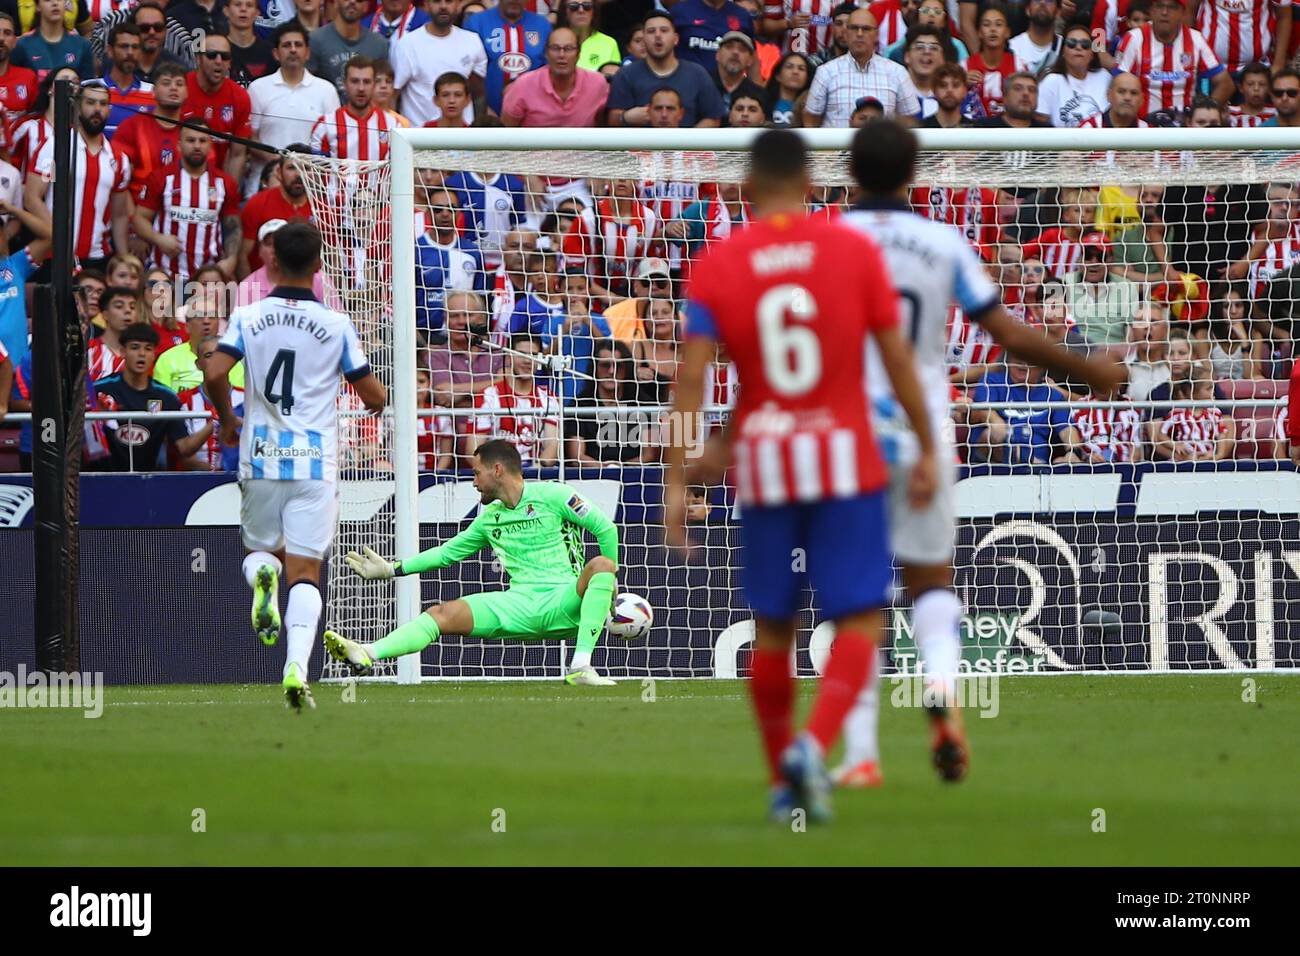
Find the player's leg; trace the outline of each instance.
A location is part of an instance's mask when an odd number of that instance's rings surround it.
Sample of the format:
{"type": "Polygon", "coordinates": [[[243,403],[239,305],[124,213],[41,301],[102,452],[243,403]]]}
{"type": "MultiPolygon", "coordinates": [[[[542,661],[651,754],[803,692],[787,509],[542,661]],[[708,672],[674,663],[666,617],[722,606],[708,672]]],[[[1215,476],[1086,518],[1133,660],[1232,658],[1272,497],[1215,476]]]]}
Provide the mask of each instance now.
{"type": "Polygon", "coordinates": [[[254,631],[265,645],[272,646],[277,642],[281,627],[278,593],[284,558],[284,541],[281,517],[281,482],[247,479],[240,482],[241,496],[241,534],[247,553],[242,566],[243,575],[253,593],[251,620],[254,631]]]}
{"type": "Polygon", "coordinates": [[[314,705],[308,684],[311,654],[319,626],[323,603],[320,587],[322,562],[331,544],[337,517],[337,485],[321,480],[297,480],[279,483],[286,486],[281,520],[285,539],[285,578],[288,583],[288,600],[285,613],[286,659],[282,682],[289,705],[297,710],[314,705]]]}
{"type": "Polygon", "coordinates": [[[962,606],[952,586],[951,564],[903,566],[903,580],[913,605],[913,630],[923,669],[923,700],[932,728],[931,745],[933,764],[943,780],[954,782],[965,777],[969,762],[969,748],[959,707],[957,691],[958,665],[961,655],[960,625],[962,606]]]}
{"type": "Polygon", "coordinates": [[[602,555],[587,562],[576,584],[576,592],[581,602],[574,654],[566,673],[566,682],[611,684],[615,682],[595,674],[591,664],[591,656],[599,637],[603,634],[612,609],[616,588],[616,564],[602,555]],[[589,680],[593,675],[599,677],[598,681],[589,680]]]}
{"type": "Polygon", "coordinates": [[[782,775],[781,758],[792,739],[795,687],[791,663],[791,651],[795,637],[794,618],[806,574],[794,551],[800,546],[800,507],[747,507],[740,523],[742,590],[755,616],[755,634],[749,689],[773,789],[769,816],[779,822],[788,822],[798,799],[782,775]]]}
{"type": "MultiPolygon", "coordinates": [[[[960,603],[952,587],[951,561],[955,534],[955,475],[952,468],[940,469],[940,482],[932,501],[923,509],[913,509],[906,494],[910,470],[905,463],[892,469],[889,503],[891,545],[896,563],[900,564],[904,587],[913,601],[913,631],[927,678],[935,680],[934,693],[954,687],[960,655],[960,603]]],[[[837,784],[850,787],[876,786],[881,782],[878,747],[879,673],[863,690],[846,720],[844,760],[834,774],[837,784]]],[[[945,764],[964,767],[965,743],[961,730],[960,714],[950,708],[949,712],[932,714],[934,753],[945,752],[945,764]]],[[[938,452],[945,461],[953,458],[946,445],[938,452]]]]}
{"type": "MultiPolygon", "coordinates": [[[[809,524],[806,532],[808,571],[821,610],[835,625],[836,633],[807,728],[791,746],[782,761],[788,776],[803,774],[804,787],[817,797],[822,787],[829,791],[830,779],[824,768],[824,760],[839,736],[845,720],[872,675],[884,629],[883,608],[888,604],[892,585],[892,566],[888,547],[887,494],[883,491],[821,503],[809,508],[809,524]],[[861,560],[846,560],[845,542],[853,542],[861,560]]],[[[823,796],[821,801],[829,811],[829,804],[823,796]]]]}
{"type": "MultiPolygon", "coordinates": [[[[476,621],[481,619],[490,625],[492,618],[481,606],[476,612],[467,599],[457,599],[450,602],[430,606],[412,620],[401,625],[373,644],[366,645],[345,638],[332,631],[327,631],[324,636],[326,650],[332,657],[348,666],[354,674],[364,675],[369,672],[377,661],[392,659],[421,651],[444,633],[468,635],[474,633],[476,621]]],[[[471,600],[480,595],[470,595],[471,600]]]]}

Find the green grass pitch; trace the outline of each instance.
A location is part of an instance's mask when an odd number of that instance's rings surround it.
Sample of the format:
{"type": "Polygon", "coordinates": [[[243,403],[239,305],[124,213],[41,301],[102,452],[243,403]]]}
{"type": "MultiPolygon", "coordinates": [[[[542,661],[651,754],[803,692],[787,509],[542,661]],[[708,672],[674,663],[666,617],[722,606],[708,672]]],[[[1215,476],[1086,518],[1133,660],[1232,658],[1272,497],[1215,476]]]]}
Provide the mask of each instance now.
{"type": "MultiPolygon", "coordinates": [[[[1195,865],[1292,864],[1300,855],[1295,739],[1300,726],[1300,677],[1255,674],[1257,701],[1243,702],[1243,675],[1009,678],[1002,680],[997,718],[967,717],[973,744],[972,774],[959,786],[942,785],[928,768],[926,723],[918,710],[884,708],[881,736],[886,783],[879,791],[840,793],[834,826],[801,833],[763,823],[766,789],[744,684],[736,681],[659,681],[649,703],[636,679],[612,688],[569,688],[557,683],[463,683],[404,687],[361,684],[348,704],[339,685],[317,685],[318,710],[297,717],[284,711],[278,686],[108,687],[103,718],[87,720],[77,711],[7,709],[0,719],[0,857],[7,865],[268,864],[1100,864],[1195,865]],[[193,832],[196,808],[205,816],[206,832],[193,832]],[[1105,832],[1093,831],[1097,809],[1105,813],[1105,832]]],[[[807,707],[815,684],[801,683],[801,701],[807,707]]]]}

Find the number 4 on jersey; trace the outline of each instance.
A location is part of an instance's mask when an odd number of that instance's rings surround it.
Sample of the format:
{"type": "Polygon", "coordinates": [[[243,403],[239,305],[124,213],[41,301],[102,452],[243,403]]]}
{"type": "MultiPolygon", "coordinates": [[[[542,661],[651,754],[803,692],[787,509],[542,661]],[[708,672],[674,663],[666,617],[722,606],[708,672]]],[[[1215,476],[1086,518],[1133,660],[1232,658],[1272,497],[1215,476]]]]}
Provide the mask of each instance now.
{"type": "Polygon", "coordinates": [[[278,405],[282,414],[290,415],[294,404],[293,387],[295,360],[296,352],[291,349],[279,349],[276,354],[267,373],[263,392],[267,401],[278,405]],[[282,375],[282,389],[278,395],[276,389],[276,378],[282,375]]]}

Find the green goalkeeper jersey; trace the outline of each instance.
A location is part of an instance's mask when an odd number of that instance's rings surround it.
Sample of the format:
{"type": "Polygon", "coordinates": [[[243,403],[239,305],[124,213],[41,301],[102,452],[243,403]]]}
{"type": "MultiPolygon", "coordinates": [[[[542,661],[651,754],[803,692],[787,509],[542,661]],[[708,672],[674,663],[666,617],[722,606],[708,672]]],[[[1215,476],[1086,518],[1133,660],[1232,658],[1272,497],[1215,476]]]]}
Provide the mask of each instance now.
{"type": "Polygon", "coordinates": [[[483,508],[470,526],[443,544],[401,562],[402,573],[415,573],[447,567],[476,553],[486,546],[491,547],[508,575],[511,587],[543,589],[570,584],[577,579],[586,563],[581,531],[589,531],[596,539],[603,555],[618,564],[618,533],[612,520],[568,485],[554,482],[526,482],[521,498],[514,509],[497,500],[483,508]]]}

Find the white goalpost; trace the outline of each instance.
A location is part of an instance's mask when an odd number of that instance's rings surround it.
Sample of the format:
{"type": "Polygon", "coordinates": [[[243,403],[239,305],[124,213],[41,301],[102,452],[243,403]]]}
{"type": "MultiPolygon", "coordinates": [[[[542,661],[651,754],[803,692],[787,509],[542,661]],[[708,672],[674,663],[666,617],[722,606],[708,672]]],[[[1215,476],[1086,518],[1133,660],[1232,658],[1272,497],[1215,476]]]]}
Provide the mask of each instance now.
{"type": "MultiPolygon", "coordinates": [[[[1156,390],[1128,402],[1065,392],[1054,402],[1016,401],[1012,414],[1030,422],[1022,445],[1013,423],[1000,447],[984,414],[1008,409],[977,397],[977,378],[995,365],[980,332],[954,315],[949,357],[967,389],[952,427],[966,451],[959,491],[957,587],[967,606],[964,634],[968,665],[1015,673],[1140,673],[1202,669],[1291,669],[1300,666],[1300,479],[1284,455],[1285,366],[1295,301],[1300,295],[1300,135],[1283,129],[924,130],[914,207],[964,230],[1025,320],[1080,333],[1124,325],[1120,340],[1092,342],[1132,353],[1156,390]],[[1077,227],[1104,235],[1109,281],[1088,286],[1077,227]],[[1217,197],[1232,209],[1219,236],[1201,236],[1194,220],[1217,197]],[[1037,416],[1044,416],[1048,461],[1038,461],[1037,416]],[[1188,261],[1202,263],[1208,275],[1182,279],[1188,261]],[[1289,203],[1294,225],[1279,222],[1276,203],[1289,203]],[[1043,265],[1046,294],[1031,278],[1043,265]]],[[[617,521],[627,557],[618,587],[647,595],[657,615],[650,637],[639,642],[602,641],[596,667],[614,677],[731,677],[743,672],[752,629],[733,562],[735,513],[725,488],[701,489],[696,563],[679,564],[658,542],[658,470],[652,454],[598,459],[654,440],[666,386],[653,372],[663,366],[661,293],[631,294],[641,259],[664,259],[671,268],[670,295],[680,300],[693,255],[744,221],[745,208],[723,189],[743,180],[747,145],[760,130],[400,129],[392,132],[387,163],[301,158],[315,217],[325,239],[332,305],[350,312],[391,398],[391,410],[377,423],[342,407],[343,509],[330,568],[327,625],[361,641],[373,641],[435,601],[503,584],[489,554],[421,581],[361,582],[349,573],[340,556],[365,544],[388,556],[408,556],[456,532],[478,509],[466,475],[432,467],[458,458],[473,438],[509,433],[541,461],[557,434],[558,460],[535,474],[573,483],[617,521]],[[523,187],[524,211],[496,210],[481,233],[489,266],[473,287],[491,332],[474,340],[506,376],[524,365],[556,402],[525,411],[485,400],[443,406],[422,393],[416,375],[443,344],[448,298],[468,283],[433,272],[416,248],[446,178],[458,172],[515,177],[523,187]],[[569,320],[578,296],[626,319],[628,349],[653,373],[629,386],[639,399],[620,408],[601,404],[601,369],[594,360],[605,334],[569,320]],[[510,298],[541,290],[522,321],[544,329],[541,358],[523,358],[512,349],[510,298]],[[630,231],[601,216],[620,182],[647,211],[630,231]],[[503,223],[532,237],[520,270],[500,246],[503,223]],[[579,211],[576,225],[551,215],[579,211]],[[491,261],[506,259],[496,285],[491,261]]],[[[451,637],[381,673],[386,680],[557,678],[564,653],[553,643],[476,641],[451,637]]],[[[799,130],[811,149],[816,204],[843,208],[851,181],[845,158],[852,130],[799,130]]],[[[830,636],[811,606],[801,614],[800,674],[816,674],[830,636]]],[[[912,649],[905,607],[892,612],[890,669],[906,670],[912,649]]],[[[725,357],[714,367],[712,414],[720,422],[730,399],[725,357]]],[[[473,217],[462,209],[459,232],[474,233],[473,217]]]]}

